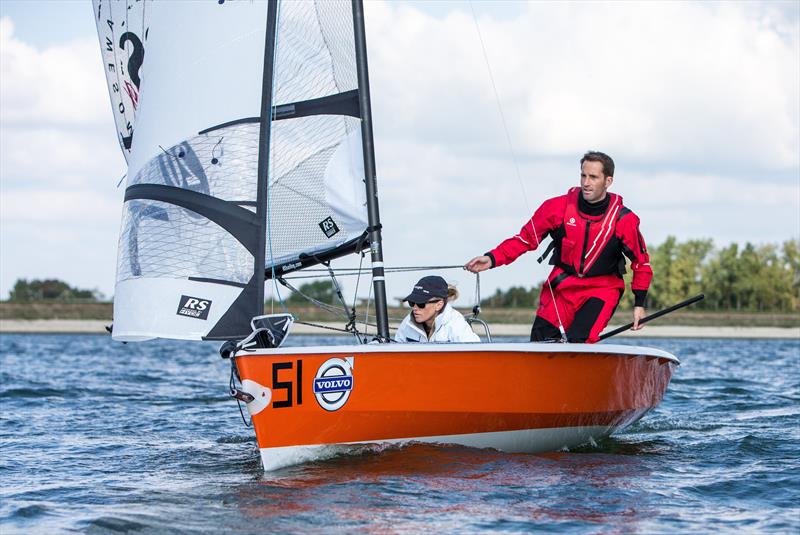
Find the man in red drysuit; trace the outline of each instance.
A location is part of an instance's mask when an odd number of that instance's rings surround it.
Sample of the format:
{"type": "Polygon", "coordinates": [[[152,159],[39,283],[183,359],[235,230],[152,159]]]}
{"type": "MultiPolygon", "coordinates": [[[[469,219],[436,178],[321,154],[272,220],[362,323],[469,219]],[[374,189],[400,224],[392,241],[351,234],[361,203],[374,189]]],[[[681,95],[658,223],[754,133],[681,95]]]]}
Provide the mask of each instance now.
{"type": "Polygon", "coordinates": [[[516,235],[504,241],[494,249],[469,261],[464,267],[474,273],[511,263],[524,253],[536,249],[546,236],[552,236],[551,244],[540,258],[540,263],[552,251],[550,264],[554,266],[540,293],[540,302],[532,328],[531,341],[557,340],[562,338],[561,325],[569,341],[595,343],[611,318],[624,292],[625,257],[630,258],[633,275],[631,286],[635,299],[633,330],[641,328],[639,322],[645,315],[646,294],[653,276],[644,240],[639,230],[639,218],[622,204],[622,197],[607,191],[613,181],[614,161],[604,153],[591,151],[582,156],[580,187],[571,188],[567,194],[546,200],[516,235]]]}

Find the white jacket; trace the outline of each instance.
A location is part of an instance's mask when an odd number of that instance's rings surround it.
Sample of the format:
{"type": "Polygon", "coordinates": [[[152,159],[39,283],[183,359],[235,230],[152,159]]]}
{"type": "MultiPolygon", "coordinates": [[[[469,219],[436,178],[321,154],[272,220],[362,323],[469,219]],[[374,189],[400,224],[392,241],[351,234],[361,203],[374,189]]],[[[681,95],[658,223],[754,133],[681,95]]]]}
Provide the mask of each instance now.
{"type": "Polygon", "coordinates": [[[426,335],[424,328],[415,322],[411,313],[403,320],[395,335],[395,341],[403,343],[410,342],[480,342],[480,338],[474,332],[461,313],[452,308],[448,303],[441,312],[434,320],[434,330],[429,340],[426,335]]]}

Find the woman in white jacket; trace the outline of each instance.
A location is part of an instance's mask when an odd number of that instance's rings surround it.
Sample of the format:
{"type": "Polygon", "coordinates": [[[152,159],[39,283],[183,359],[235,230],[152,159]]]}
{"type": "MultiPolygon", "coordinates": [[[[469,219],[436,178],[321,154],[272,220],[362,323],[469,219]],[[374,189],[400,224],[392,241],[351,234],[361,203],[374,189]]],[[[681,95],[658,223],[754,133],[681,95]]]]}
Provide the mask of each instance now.
{"type": "Polygon", "coordinates": [[[404,299],[411,307],[411,312],[402,322],[396,333],[395,338],[397,342],[480,342],[479,336],[474,333],[462,314],[455,310],[448,302],[454,300],[458,294],[456,289],[448,285],[442,277],[436,276],[425,276],[414,287],[413,291],[404,299]]]}

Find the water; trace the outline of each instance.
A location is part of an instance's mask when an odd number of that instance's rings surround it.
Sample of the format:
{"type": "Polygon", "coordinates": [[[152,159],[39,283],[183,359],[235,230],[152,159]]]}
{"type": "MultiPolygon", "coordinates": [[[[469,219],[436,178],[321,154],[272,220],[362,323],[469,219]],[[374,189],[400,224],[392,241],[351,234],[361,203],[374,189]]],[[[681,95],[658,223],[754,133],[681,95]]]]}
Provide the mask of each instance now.
{"type": "MultiPolygon", "coordinates": [[[[163,341],[123,345],[101,336],[1,335],[0,344],[0,532],[175,533],[337,532],[370,531],[401,533],[436,532],[556,532],[569,533],[660,532],[800,532],[800,340],[649,340],[644,343],[675,353],[683,361],[661,405],[632,428],[597,445],[566,453],[531,455],[452,447],[414,446],[371,451],[263,474],[252,431],[243,426],[236,405],[226,397],[228,365],[218,357],[216,344],[163,341]]],[[[348,339],[296,336],[294,345],[342,343],[348,339]]]]}

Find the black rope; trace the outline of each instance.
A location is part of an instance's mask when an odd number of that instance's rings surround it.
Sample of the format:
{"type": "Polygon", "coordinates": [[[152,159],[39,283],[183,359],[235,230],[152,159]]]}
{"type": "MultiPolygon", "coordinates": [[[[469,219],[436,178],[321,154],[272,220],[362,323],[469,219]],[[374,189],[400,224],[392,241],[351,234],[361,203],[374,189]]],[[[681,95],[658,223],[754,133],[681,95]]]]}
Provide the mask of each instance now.
{"type": "Polygon", "coordinates": [[[475,273],[476,278],[475,299],[475,304],[472,309],[473,313],[473,317],[477,317],[480,314],[481,310],[480,284],[480,273],[475,273]]]}
{"type": "MultiPolygon", "coordinates": [[[[231,358],[231,369],[229,385],[230,392],[236,391],[235,378],[239,378],[236,369],[235,365],[234,358],[231,358]]],[[[252,427],[252,419],[248,422],[245,416],[241,405],[241,401],[237,398],[236,399],[240,414],[243,422],[246,427],[252,427]]]]}
{"type": "Polygon", "coordinates": [[[347,305],[342,294],[341,289],[335,276],[332,268],[330,268],[329,262],[322,262],[327,268],[328,274],[332,280],[337,296],[342,305],[343,309],[322,302],[307,295],[287,282],[283,277],[278,277],[278,281],[283,285],[320,308],[338,316],[346,318],[347,322],[344,331],[354,335],[360,344],[366,343],[357,328],[356,321],[355,307],[348,310],[347,305]]]}
{"type": "MultiPolygon", "coordinates": [[[[294,323],[299,324],[316,327],[323,329],[332,330],[345,333],[350,333],[352,332],[342,328],[332,327],[316,323],[302,321],[300,320],[295,320],[294,323]]],[[[373,323],[363,322],[362,324],[366,327],[373,327],[377,328],[377,324],[373,323]]],[[[399,323],[403,319],[393,318],[388,318],[393,322],[399,323]]],[[[395,330],[397,329],[390,328],[390,330],[395,330]]]]}
{"type": "Polygon", "coordinates": [[[300,324],[310,326],[317,328],[336,331],[348,334],[352,332],[344,328],[340,328],[327,326],[298,320],[293,323],[300,324]]]}
{"type": "Polygon", "coordinates": [[[313,304],[326,311],[338,316],[347,318],[349,321],[349,317],[338,307],[322,302],[307,295],[287,282],[286,283],[285,277],[277,277],[277,279],[280,283],[291,291],[296,293],[313,304]]]}

